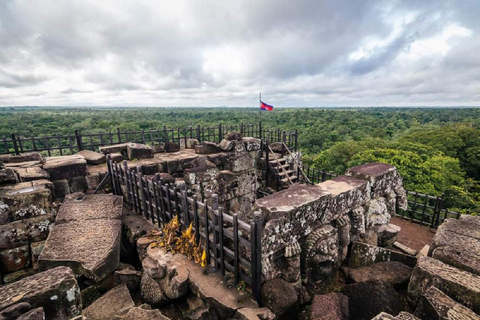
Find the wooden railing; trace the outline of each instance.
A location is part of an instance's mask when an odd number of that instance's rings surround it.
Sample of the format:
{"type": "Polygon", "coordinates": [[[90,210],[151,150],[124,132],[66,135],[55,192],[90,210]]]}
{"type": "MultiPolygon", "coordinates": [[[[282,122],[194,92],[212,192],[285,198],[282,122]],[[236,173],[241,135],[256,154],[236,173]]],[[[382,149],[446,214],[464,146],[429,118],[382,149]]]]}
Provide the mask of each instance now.
{"type": "Polygon", "coordinates": [[[57,135],[57,134],[38,137],[21,135],[13,133],[7,137],[0,138],[0,154],[18,154],[26,152],[42,152],[49,156],[56,155],[66,155],[75,153],[81,150],[88,150],[97,151],[99,147],[112,145],[127,142],[134,142],[152,145],[160,143],[173,142],[180,144],[190,138],[199,140],[201,142],[207,141],[216,142],[220,142],[227,133],[233,131],[241,133],[244,136],[259,138],[263,141],[270,138],[270,141],[285,141],[291,149],[297,150],[297,146],[298,136],[297,131],[283,131],[279,129],[267,129],[263,127],[261,121],[257,124],[248,124],[228,125],[220,124],[216,126],[192,126],[184,128],[168,128],[164,126],[161,128],[141,130],[133,130],[121,131],[118,127],[115,132],[82,133],[76,129],[72,134],[57,135]]]}
{"type": "Polygon", "coordinates": [[[207,263],[213,265],[224,277],[227,271],[232,274],[236,286],[243,281],[251,287],[253,297],[258,301],[260,300],[261,278],[261,242],[262,220],[260,213],[255,213],[253,219],[248,223],[239,219],[237,214],[231,215],[225,212],[222,207],[218,205],[218,196],[213,194],[211,206],[205,201],[198,200],[196,196],[188,196],[185,186],[181,187],[165,183],[158,174],[150,177],[142,176],[141,167],[129,168],[126,161],[121,164],[112,162],[108,155],[107,163],[113,194],[124,195],[124,202],[137,213],[161,228],[173,218],[177,216],[182,229],[187,229],[191,223],[195,232],[196,242],[201,243],[203,248],[207,251],[207,263]]]}

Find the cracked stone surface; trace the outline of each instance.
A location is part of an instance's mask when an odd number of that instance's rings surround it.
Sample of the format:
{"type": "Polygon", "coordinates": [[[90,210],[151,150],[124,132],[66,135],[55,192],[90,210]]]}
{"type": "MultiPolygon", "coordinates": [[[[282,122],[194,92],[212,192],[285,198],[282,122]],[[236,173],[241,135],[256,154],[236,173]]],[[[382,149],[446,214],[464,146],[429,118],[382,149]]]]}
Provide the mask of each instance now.
{"type": "Polygon", "coordinates": [[[17,303],[24,302],[30,304],[32,308],[43,307],[47,319],[69,319],[80,314],[82,309],[81,304],[80,291],[74,274],[70,268],[66,267],[59,267],[30,276],[13,283],[0,287],[0,311],[17,303]]]}
{"type": "Polygon", "coordinates": [[[134,303],[126,286],[127,285],[119,285],[109,291],[103,295],[89,306],[83,310],[83,315],[89,320],[99,320],[110,319],[123,309],[133,307],[134,303]]]}
{"type": "Polygon", "coordinates": [[[59,211],[55,225],[50,233],[43,250],[38,259],[38,266],[42,271],[60,265],[66,265],[71,267],[77,275],[83,275],[95,281],[99,281],[118,267],[119,261],[122,223],[121,224],[122,208],[122,196],[106,195],[88,195],[78,201],[77,198],[67,199],[59,211]]]}
{"type": "Polygon", "coordinates": [[[462,270],[444,263],[436,259],[428,257],[423,257],[418,260],[418,263],[414,269],[412,275],[408,288],[409,297],[413,303],[418,303],[421,296],[425,294],[430,287],[434,286],[446,293],[451,297],[476,313],[480,313],[480,276],[462,270]]]}

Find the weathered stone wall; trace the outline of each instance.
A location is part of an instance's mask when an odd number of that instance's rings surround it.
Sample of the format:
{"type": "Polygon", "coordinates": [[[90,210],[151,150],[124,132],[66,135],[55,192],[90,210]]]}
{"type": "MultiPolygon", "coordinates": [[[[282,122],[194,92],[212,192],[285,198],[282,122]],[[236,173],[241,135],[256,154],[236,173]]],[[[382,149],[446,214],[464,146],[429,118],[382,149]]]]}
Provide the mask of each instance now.
{"type": "Polygon", "coordinates": [[[258,200],[255,205],[255,209],[261,212],[264,219],[264,226],[262,238],[262,275],[267,280],[279,277],[300,287],[300,280],[312,287],[313,292],[318,287],[327,283],[336,269],[347,256],[348,246],[352,241],[360,241],[377,246],[377,232],[380,226],[387,224],[398,207],[406,207],[406,195],[402,185],[402,179],[394,166],[378,163],[372,163],[348,169],[345,175],[314,185],[297,185],[258,200]]]}

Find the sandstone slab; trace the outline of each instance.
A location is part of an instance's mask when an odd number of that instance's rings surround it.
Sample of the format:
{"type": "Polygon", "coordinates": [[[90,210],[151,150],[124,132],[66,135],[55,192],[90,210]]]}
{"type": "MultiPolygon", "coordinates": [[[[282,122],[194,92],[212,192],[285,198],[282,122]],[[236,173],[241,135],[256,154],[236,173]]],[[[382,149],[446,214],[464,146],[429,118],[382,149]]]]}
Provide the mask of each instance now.
{"type": "Polygon", "coordinates": [[[167,142],[165,145],[165,152],[170,153],[177,152],[181,150],[180,145],[174,142],[167,142]]]}
{"type": "Polygon", "coordinates": [[[27,244],[30,242],[41,241],[46,239],[55,220],[55,216],[51,213],[49,214],[43,214],[32,218],[16,221],[6,224],[0,226],[0,249],[7,249],[16,247],[20,245],[27,244]]]}
{"type": "Polygon", "coordinates": [[[20,182],[26,182],[34,180],[47,179],[51,178],[50,177],[47,171],[44,170],[40,167],[28,167],[26,168],[16,168],[15,170],[18,175],[20,182]]]}
{"type": "Polygon", "coordinates": [[[83,156],[87,162],[89,164],[96,165],[101,164],[106,162],[106,159],[105,154],[89,150],[84,150],[80,151],[76,154],[83,156]]]}
{"type": "Polygon", "coordinates": [[[480,226],[470,221],[462,221],[454,219],[446,219],[444,223],[439,227],[432,241],[431,251],[433,257],[448,264],[475,274],[480,276],[480,226]]]}
{"type": "Polygon", "coordinates": [[[124,143],[108,146],[104,146],[99,148],[99,151],[104,154],[106,154],[121,153],[126,154],[127,148],[129,144],[132,144],[129,142],[125,143],[124,143]]]}
{"type": "Polygon", "coordinates": [[[14,272],[21,269],[28,268],[31,263],[29,245],[23,245],[15,248],[8,249],[0,251],[0,267],[4,273],[9,273],[14,272]]]}
{"type": "Polygon", "coordinates": [[[451,297],[476,313],[480,313],[480,276],[476,275],[454,267],[432,258],[427,257],[423,257],[419,259],[417,264],[413,271],[408,290],[409,297],[414,304],[418,303],[422,295],[424,295],[431,286],[434,286],[446,293],[451,297]]]}
{"type": "Polygon", "coordinates": [[[154,156],[154,150],[150,147],[144,144],[132,143],[127,146],[127,153],[128,159],[132,160],[133,159],[140,159],[153,158],[154,156]]]}
{"type": "Polygon", "coordinates": [[[110,319],[123,309],[133,307],[134,303],[126,286],[125,285],[121,285],[112,289],[98,299],[85,309],[83,311],[83,315],[89,320],[101,320],[110,319]]]}
{"type": "Polygon", "coordinates": [[[346,320],[350,319],[349,310],[348,297],[340,293],[333,292],[325,295],[315,295],[312,302],[310,317],[309,320],[346,320]]]}
{"type": "Polygon", "coordinates": [[[50,234],[38,259],[39,268],[43,270],[60,265],[66,265],[71,267],[77,275],[83,275],[95,281],[99,281],[118,267],[120,251],[121,233],[122,197],[111,195],[86,195],[79,198],[67,199],[59,211],[55,225],[50,234]]]}
{"type": "Polygon", "coordinates": [[[425,293],[421,299],[414,314],[422,319],[443,319],[452,320],[457,319],[480,320],[480,316],[451,298],[443,292],[434,286],[431,286],[425,293]]]}
{"type": "Polygon", "coordinates": [[[27,153],[23,153],[19,155],[0,155],[0,161],[6,163],[18,163],[36,161],[43,161],[43,158],[40,153],[36,152],[31,152],[27,153]]]}
{"type": "Polygon", "coordinates": [[[275,314],[272,312],[267,308],[242,308],[236,311],[235,319],[244,320],[275,320],[276,318],[275,314]]]}
{"type": "Polygon", "coordinates": [[[49,180],[37,180],[35,181],[21,183],[11,186],[7,186],[0,188],[0,224],[3,224],[14,221],[44,215],[51,212],[51,202],[53,199],[52,191],[53,185],[49,180]]]}
{"type": "Polygon", "coordinates": [[[346,275],[348,280],[354,283],[365,282],[376,280],[392,284],[397,288],[406,287],[410,279],[412,268],[402,263],[395,261],[386,261],[377,263],[356,269],[348,268],[344,269],[346,275]]]}
{"type": "Polygon", "coordinates": [[[200,154],[208,154],[217,153],[221,152],[220,146],[219,148],[216,143],[212,142],[204,142],[201,144],[197,145],[194,147],[195,153],[200,154]]]}
{"type": "Polygon", "coordinates": [[[81,306],[80,291],[74,275],[70,268],[66,267],[59,267],[22,279],[14,283],[0,287],[0,311],[17,303],[24,302],[30,304],[32,308],[43,307],[47,319],[68,319],[81,314],[81,306]]]}
{"type": "Polygon", "coordinates": [[[43,169],[49,173],[51,180],[56,180],[67,179],[79,176],[85,176],[87,172],[86,161],[84,157],[79,155],[74,156],[51,157],[47,157],[44,164],[43,169]]]}
{"type": "Polygon", "coordinates": [[[133,307],[135,308],[130,308],[126,315],[120,318],[123,320],[169,320],[171,319],[165,316],[157,309],[149,310],[144,308],[138,307],[133,307]]]}

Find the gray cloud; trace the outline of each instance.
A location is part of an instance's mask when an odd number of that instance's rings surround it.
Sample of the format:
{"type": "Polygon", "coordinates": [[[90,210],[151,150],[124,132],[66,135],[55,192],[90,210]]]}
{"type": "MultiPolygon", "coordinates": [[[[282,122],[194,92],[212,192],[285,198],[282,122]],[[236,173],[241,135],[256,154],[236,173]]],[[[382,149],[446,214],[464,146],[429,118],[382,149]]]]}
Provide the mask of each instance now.
{"type": "Polygon", "coordinates": [[[440,1],[323,1],[315,0],[293,1],[169,1],[102,1],[86,0],[62,1],[25,1],[7,0],[0,3],[0,105],[195,105],[255,106],[258,92],[262,91],[266,100],[277,106],[371,105],[478,105],[480,86],[480,35],[480,3],[474,0],[440,1]]]}

